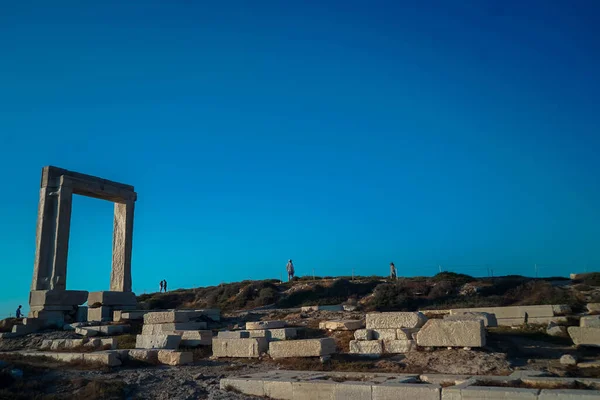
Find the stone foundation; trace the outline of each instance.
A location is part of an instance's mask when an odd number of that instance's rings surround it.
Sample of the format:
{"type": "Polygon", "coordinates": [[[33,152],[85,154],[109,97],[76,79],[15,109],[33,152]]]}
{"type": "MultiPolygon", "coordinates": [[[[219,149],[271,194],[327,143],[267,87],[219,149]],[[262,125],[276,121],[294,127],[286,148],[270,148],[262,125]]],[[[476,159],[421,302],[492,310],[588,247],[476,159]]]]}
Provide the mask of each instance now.
{"type": "Polygon", "coordinates": [[[274,359],[292,357],[317,357],[330,355],[336,352],[336,344],[334,339],[330,338],[322,338],[320,339],[312,339],[288,341],[283,341],[271,342],[269,345],[269,355],[274,359]]]}

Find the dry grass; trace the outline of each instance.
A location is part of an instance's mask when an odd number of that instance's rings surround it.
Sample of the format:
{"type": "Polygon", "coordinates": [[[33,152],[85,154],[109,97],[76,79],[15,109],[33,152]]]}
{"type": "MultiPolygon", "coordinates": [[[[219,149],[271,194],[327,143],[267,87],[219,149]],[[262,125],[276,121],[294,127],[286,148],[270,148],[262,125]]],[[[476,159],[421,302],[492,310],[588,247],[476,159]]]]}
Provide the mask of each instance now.
{"type": "Polygon", "coordinates": [[[124,335],[116,336],[117,346],[118,349],[135,349],[136,343],[136,335],[134,334],[126,334],[124,335]]]}

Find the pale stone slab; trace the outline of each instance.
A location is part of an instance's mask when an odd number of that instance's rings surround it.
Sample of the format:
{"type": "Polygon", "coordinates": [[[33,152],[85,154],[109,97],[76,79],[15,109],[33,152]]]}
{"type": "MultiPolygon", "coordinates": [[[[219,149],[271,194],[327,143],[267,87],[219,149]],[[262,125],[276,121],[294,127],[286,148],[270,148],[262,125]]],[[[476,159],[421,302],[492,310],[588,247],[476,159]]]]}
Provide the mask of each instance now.
{"type": "Polygon", "coordinates": [[[297,336],[297,332],[296,328],[282,328],[278,329],[251,330],[243,331],[241,332],[248,332],[249,337],[263,337],[270,341],[279,340],[287,340],[295,338],[297,336]]]}
{"type": "Polygon", "coordinates": [[[332,331],[345,330],[355,330],[360,329],[364,327],[364,322],[360,320],[332,320],[328,321],[323,321],[319,323],[319,328],[328,330],[332,331]]]}
{"type": "Polygon", "coordinates": [[[373,356],[380,356],[383,352],[383,341],[379,340],[369,340],[365,341],[361,340],[353,340],[349,342],[349,352],[352,354],[357,354],[373,356]]]}
{"type": "Polygon", "coordinates": [[[394,340],[398,339],[397,330],[399,329],[391,328],[389,329],[372,329],[372,339],[377,340],[394,340]]]}
{"type": "Polygon", "coordinates": [[[105,350],[116,350],[117,348],[117,342],[115,338],[102,338],[104,339],[100,339],[100,345],[102,348],[109,347],[109,348],[105,350]]]}
{"type": "Polygon", "coordinates": [[[154,364],[158,363],[158,350],[148,349],[130,349],[129,352],[129,358],[139,361],[154,364]]]}
{"type": "Polygon", "coordinates": [[[591,316],[585,316],[580,318],[580,327],[600,327],[600,315],[595,315],[591,316]]]}
{"type": "Polygon", "coordinates": [[[392,328],[396,329],[401,328],[419,328],[428,320],[421,312],[387,312],[385,313],[370,313],[366,315],[366,329],[387,329],[392,328]]]}
{"type": "Polygon", "coordinates": [[[100,304],[104,306],[126,305],[135,306],[137,303],[135,294],[133,292],[111,291],[98,291],[96,292],[90,292],[87,301],[89,306],[96,304],[100,304]]]}
{"type": "Polygon", "coordinates": [[[250,332],[248,331],[219,331],[217,335],[218,339],[235,339],[250,338],[250,332]]]}
{"type": "Polygon", "coordinates": [[[79,306],[87,301],[88,291],[62,290],[32,290],[30,293],[29,305],[34,306],[79,306]]]}
{"type": "Polygon", "coordinates": [[[126,321],[133,320],[143,320],[143,316],[148,312],[146,311],[134,311],[118,310],[114,310],[113,313],[113,321],[116,322],[126,321]]]}
{"type": "Polygon", "coordinates": [[[569,337],[567,330],[567,327],[565,326],[558,325],[554,323],[550,323],[547,327],[546,332],[548,335],[558,337],[569,337]]]}
{"type": "Polygon", "coordinates": [[[193,362],[193,352],[184,352],[169,350],[158,350],[158,361],[163,364],[170,365],[182,365],[189,364],[193,362]]]}
{"type": "Polygon", "coordinates": [[[93,329],[88,327],[77,327],[74,332],[80,335],[88,337],[93,336],[95,336],[99,334],[98,330],[93,329]]]}
{"type": "Polygon", "coordinates": [[[590,313],[600,313],[600,303],[588,303],[586,307],[590,313]]]}
{"type": "Polygon", "coordinates": [[[577,364],[577,360],[576,359],[573,355],[568,354],[564,354],[566,355],[561,356],[560,360],[559,360],[561,364],[566,365],[575,365],[577,364]]]}
{"type": "Polygon", "coordinates": [[[172,323],[176,323],[189,322],[189,313],[184,312],[172,311],[166,311],[164,312],[149,312],[144,315],[144,324],[155,324],[172,323]]]}
{"type": "Polygon", "coordinates": [[[149,335],[168,333],[176,332],[181,331],[194,331],[203,330],[207,328],[206,322],[185,322],[183,323],[171,323],[153,324],[149,324],[145,323],[142,328],[142,334],[149,335]]]}
{"type": "Polygon", "coordinates": [[[354,332],[354,338],[357,340],[372,340],[373,338],[373,331],[369,329],[359,329],[354,332]]]}
{"type": "Polygon", "coordinates": [[[80,361],[89,362],[95,362],[112,367],[121,365],[120,353],[117,351],[101,351],[103,352],[84,353],[76,352],[78,353],[58,352],[20,352],[20,354],[26,357],[31,356],[35,357],[40,356],[49,357],[59,361],[66,362],[80,361]]]}
{"type": "Polygon", "coordinates": [[[482,399],[491,400],[496,399],[527,400],[531,399],[532,400],[536,399],[540,389],[509,388],[501,387],[483,387],[469,386],[471,387],[464,388],[460,390],[463,399],[482,399]]]}
{"type": "Polygon", "coordinates": [[[399,384],[372,385],[372,400],[439,400],[441,395],[441,389],[440,385],[434,384],[425,385],[419,384],[403,383],[399,384]]]}
{"type": "Polygon", "coordinates": [[[264,397],[265,394],[264,389],[263,380],[259,379],[230,378],[225,378],[220,380],[220,386],[221,390],[229,390],[233,389],[245,394],[253,396],[264,397]]]}
{"type": "Polygon", "coordinates": [[[485,331],[482,321],[452,321],[433,319],[428,321],[420,330],[417,334],[417,345],[425,347],[484,347],[486,342],[485,331]]]}
{"type": "Polygon", "coordinates": [[[568,327],[568,332],[575,345],[600,347],[600,327],[568,327]]]}
{"type": "Polygon", "coordinates": [[[293,400],[293,389],[291,381],[287,381],[265,380],[263,383],[264,390],[264,394],[267,398],[285,400],[293,400]]]}
{"type": "Polygon", "coordinates": [[[411,351],[416,350],[416,346],[415,341],[411,340],[383,340],[383,347],[385,353],[390,353],[394,354],[399,353],[405,353],[411,351]]]}
{"type": "Polygon", "coordinates": [[[292,357],[318,357],[332,354],[336,352],[336,344],[334,338],[321,338],[319,339],[312,339],[288,341],[277,341],[269,343],[269,354],[273,359],[292,357]]]}
{"type": "Polygon", "coordinates": [[[542,389],[538,396],[538,400],[596,400],[600,398],[600,391],[594,390],[585,390],[563,389],[554,390],[550,389],[542,389]]]}
{"type": "Polygon", "coordinates": [[[143,349],[177,349],[181,341],[181,336],[177,335],[136,335],[136,348],[143,349]]]}
{"type": "Polygon", "coordinates": [[[337,400],[335,394],[336,382],[318,381],[312,382],[292,382],[293,394],[293,400],[337,400]]]}
{"type": "Polygon", "coordinates": [[[568,315],[572,314],[572,310],[571,306],[562,304],[564,305],[552,305],[553,311],[555,316],[564,315],[568,315]]]}
{"type": "Polygon", "coordinates": [[[256,330],[271,329],[275,329],[284,328],[286,324],[285,321],[259,321],[255,322],[247,322],[246,325],[246,330],[256,330]]]}
{"type": "Polygon", "coordinates": [[[113,240],[112,267],[110,281],[110,287],[111,291],[120,292],[131,292],[132,283],[131,274],[132,243],[133,231],[133,225],[135,202],[134,198],[123,202],[115,202],[114,207],[113,230],[113,240]]]}
{"type": "Polygon", "coordinates": [[[203,330],[199,331],[184,331],[180,332],[182,339],[180,346],[188,347],[207,346],[212,345],[212,340],[213,336],[212,331],[208,330],[203,330]]]}
{"type": "Polygon", "coordinates": [[[449,315],[444,316],[443,320],[456,321],[479,321],[479,320],[483,321],[485,327],[493,327],[497,326],[497,322],[495,316],[491,314],[483,312],[463,312],[465,313],[460,313],[449,315]]]}
{"type": "Polygon", "coordinates": [[[334,399],[346,400],[357,399],[371,399],[372,387],[370,383],[357,382],[347,381],[349,382],[340,383],[336,384],[334,388],[334,399]]]}
{"type": "Polygon", "coordinates": [[[88,309],[87,321],[99,321],[103,322],[112,321],[113,317],[111,308],[107,306],[103,306],[94,308],[90,307],[88,309]]]}
{"type": "Polygon", "coordinates": [[[267,352],[269,345],[268,341],[264,338],[225,339],[221,338],[213,338],[212,343],[213,357],[230,357],[235,358],[239,357],[244,358],[258,358],[263,353],[267,352]]]}

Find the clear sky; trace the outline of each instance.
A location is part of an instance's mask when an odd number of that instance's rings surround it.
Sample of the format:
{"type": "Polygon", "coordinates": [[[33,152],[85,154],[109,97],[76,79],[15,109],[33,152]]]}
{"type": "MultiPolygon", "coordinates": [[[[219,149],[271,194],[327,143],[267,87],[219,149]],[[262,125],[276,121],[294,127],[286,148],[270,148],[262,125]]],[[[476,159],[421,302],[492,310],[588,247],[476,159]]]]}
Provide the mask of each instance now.
{"type": "MultiPolygon", "coordinates": [[[[600,268],[600,27],[599,1],[216,1],[173,1],[46,2],[3,1],[0,10],[0,162],[4,191],[0,198],[0,316],[27,302],[35,248],[35,232],[40,172],[43,165],[53,165],[133,185],[138,193],[134,234],[133,287],[137,293],[157,290],[160,279],[167,279],[171,289],[247,279],[279,278],[289,257],[295,260],[297,274],[338,275],[388,273],[388,262],[394,261],[401,275],[431,275],[441,268],[478,275],[516,273],[533,276],[536,262],[541,275],[559,275],[600,268]]],[[[79,197],[74,202],[67,283],[68,289],[107,290],[109,285],[112,231],[112,203],[79,197]]]]}

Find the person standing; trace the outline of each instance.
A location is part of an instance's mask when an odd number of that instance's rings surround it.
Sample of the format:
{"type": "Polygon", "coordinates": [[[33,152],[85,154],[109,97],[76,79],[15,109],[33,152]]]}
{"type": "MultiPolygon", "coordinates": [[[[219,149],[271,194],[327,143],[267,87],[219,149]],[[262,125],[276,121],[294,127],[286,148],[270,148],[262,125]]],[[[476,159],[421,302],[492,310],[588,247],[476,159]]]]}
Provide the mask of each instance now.
{"type": "Polygon", "coordinates": [[[167,290],[167,281],[165,280],[163,280],[164,286],[164,291],[166,294],[167,290]]]}
{"type": "Polygon", "coordinates": [[[23,315],[21,310],[22,306],[23,305],[19,305],[16,311],[16,318],[22,318],[23,315]]]}
{"type": "Polygon", "coordinates": [[[289,259],[287,265],[286,264],[286,268],[288,275],[288,281],[290,282],[292,281],[294,277],[294,272],[295,274],[293,263],[291,259],[289,259]]]}
{"type": "Polygon", "coordinates": [[[164,286],[164,282],[162,279],[160,282],[160,291],[158,292],[162,293],[164,286]]]}
{"type": "Polygon", "coordinates": [[[390,265],[390,277],[392,280],[396,280],[397,278],[397,273],[396,268],[393,262],[391,262],[390,265]]]}

